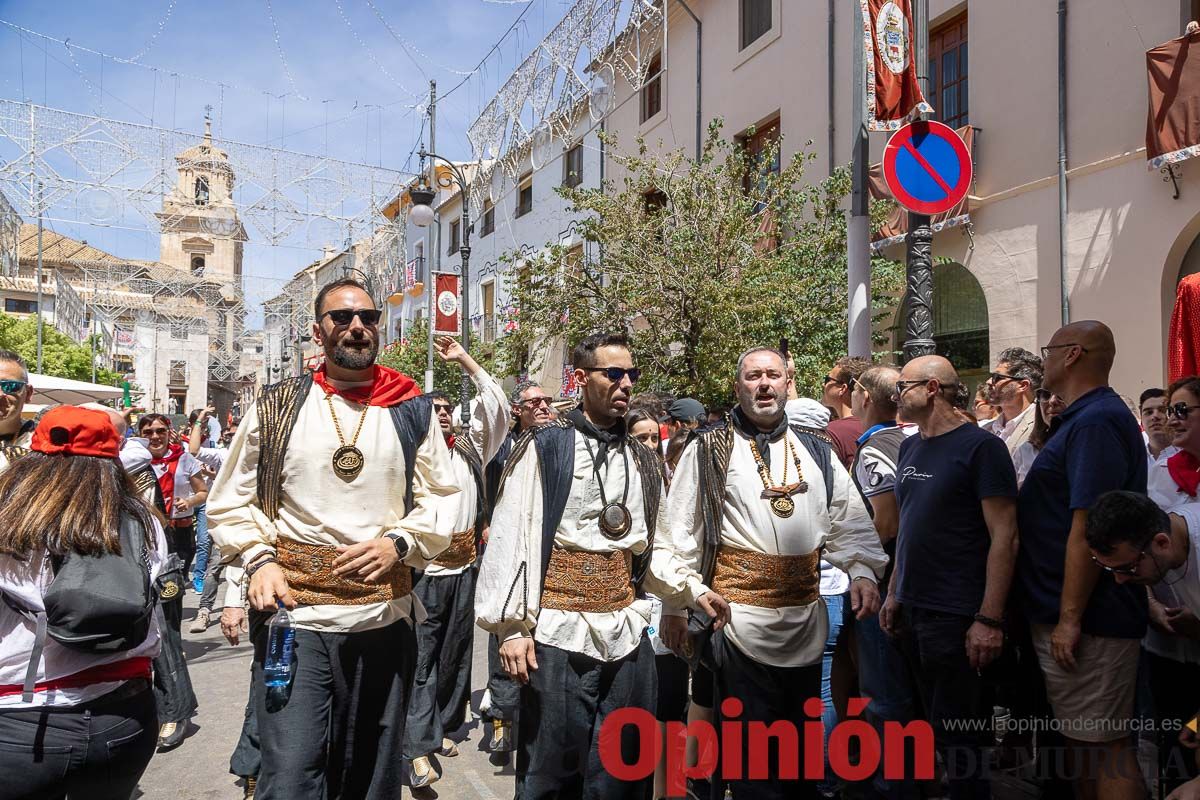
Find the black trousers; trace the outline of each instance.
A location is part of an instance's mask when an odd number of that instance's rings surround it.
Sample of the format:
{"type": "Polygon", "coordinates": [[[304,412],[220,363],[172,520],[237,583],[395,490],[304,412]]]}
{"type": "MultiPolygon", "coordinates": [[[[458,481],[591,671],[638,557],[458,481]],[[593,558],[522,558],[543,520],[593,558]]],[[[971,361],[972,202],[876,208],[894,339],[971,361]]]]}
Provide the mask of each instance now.
{"type": "Polygon", "coordinates": [[[970,617],[903,605],[900,644],[916,676],[925,718],[933,728],[936,747],[946,767],[950,797],[954,800],[985,800],[990,797],[990,784],[986,777],[984,759],[991,732],[991,693],[980,672],[970,665],[966,652],[966,633],[975,621],[970,617]],[[975,721],[972,731],[963,722],[969,720],[975,721]]]}
{"type": "MultiPolygon", "coordinates": [[[[176,722],[183,723],[193,716],[198,706],[183,650],[181,628],[184,588],[188,582],[185,570],[177,584],[177,591],[172,597],[159,600],[159,631],[161,642],[160,652],[153,660],[153,686],[160,723],[176,722]]],[[[194,550],[194,529],[177,529],[167,528],[168,552],[190,561],[194,550]]]]}
{"type": "Polygon", "coordinates": [[[1159,757],[1159,778],[1165,794],[1198,775],[1194,752],[1179,743],[1178,732],[1186,722],[1192,719],[1200,708],[1200,665],[1182,662],[1146,652],[1157,729],[1156,740],[1159,757]]]}
{"type": "Polygon", "coordinates": [[[129,800],[154,752],[158,730],[154,698],[145,679],[131,682],[96,700],[72,707],[0,711],[0,796],[25,800],[58,800],[65,797],[92,800],[129,800]]]}
{"type": "MultiPolygon", "coordinates": [[[[398,795],[401,778],[401,750],[415,659],[415,638],[409,620],[399,620],[387,626],[354,633],[323,633],[301,629],[296,630],[292,683],[285,692],[268,692],[262,687],[254,693],[262,759],[256,796],[261,800],[307,800],[344,799],[391,800],[398,795]]],[[[267,646],[269,612],[253,612],[251,621],[255,664],[261,669],[267,646]]]]}
{"type": "Polygon", "coordinates": [[[471,687],[472,648],[474,633],[474,594],[477,570],[471,566],[458,575],[439,576],[423,575],[412,591],[426,608],[427,620],[416,627],[417,657],[405,735],[403,754],[406,762],[438,751],[444,737],[462,727],[465,722],[471,687]]]}
{"type": "MultiPolygon", "coordinates": [[[[743,711],[736,719],[743,723],[740,727],[742,765],[739,778],[721,773],[712,780],[714,796],[722,796],[720,784],[727,786],[736,800],[776,800],[817,797],[816,782],[786,779],[781,777],[779,739],[772,740],[767,751],[767,779],[750,780],[748,769],[750,748],[747,723],[787,721],[794,725],[798,735],[798,753],[786,755],[798,764],[798,775],[803,777],[804,722],[811,719],[803,712],[804,701],[820,695],[821,663],[800,667],[775,667],[748,658],[718,630],[711,638],[716,680],[716,695],[713,699],[716,707],[717,729],[722,731],[720,705],[727,697],[741,700],[743,711]]],[[[732,744],[721,740],[720,751],[724,754],[732,744]]]]}
{"type": "MultiPolygon", "coordinates": [[[[257,693],[263,689],[261,666],[256,660],[251,662],[251,678],[243,722],[238,741],[230,760],[229,770],[231,774],[243,777],[257,777],[261,770],[261,748],[257,720],[257,693]]],[[[265,615],[257,615],[256,625],[265,626],[269,618],[265,615]]],[[[256,633],[251,631],[251,641],[256,633]]]]}
{"type": "MultiPolygon", "coordinates": [[[[637,649],[620,660],[609,663],[540,643],[535,644],[538,669],[531,673],[530,683],[523,688],[518,740],[516,800],[649,800],[653,787],[652,775],[641,781],[621,781],[612,776],[602,765],[600,753],[602,725],[611,712],[628,707],[644,709],[654,716],[657,691],[654,651],[644,634],[637,649]]],[[[635,727],[625,726],[619,744],[624,764],[636,764],[643,745],[635,727]]]]}
{"type": "Polygon", "coordinates": [[[521,701],[521,687],[504,669],[499,656],[499,639],[494,633],[488,636],[488,651],[489,677],[487,687],[492,701],[487,715],[491,718],[510,722],[516,720],[521,701]]]}

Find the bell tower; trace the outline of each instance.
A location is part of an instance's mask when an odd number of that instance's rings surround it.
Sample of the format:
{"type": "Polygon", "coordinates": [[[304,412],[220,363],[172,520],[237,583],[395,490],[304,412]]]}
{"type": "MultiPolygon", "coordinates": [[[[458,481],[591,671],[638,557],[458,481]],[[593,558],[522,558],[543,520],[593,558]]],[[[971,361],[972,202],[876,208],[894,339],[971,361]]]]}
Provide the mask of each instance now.
{"type": "Polygon", "coordinates": [[[240,288],[244,243],[247,237],[232,198],[235,176],[227,154],[213,144],[211,125],[211,106],[206,106],[205,132],[201,142],[176,155],[177,180],[173,189],[164,197],[162,211],[157,214],[161,229],[159,261],[199,277],[231,283],[240,288]]]}

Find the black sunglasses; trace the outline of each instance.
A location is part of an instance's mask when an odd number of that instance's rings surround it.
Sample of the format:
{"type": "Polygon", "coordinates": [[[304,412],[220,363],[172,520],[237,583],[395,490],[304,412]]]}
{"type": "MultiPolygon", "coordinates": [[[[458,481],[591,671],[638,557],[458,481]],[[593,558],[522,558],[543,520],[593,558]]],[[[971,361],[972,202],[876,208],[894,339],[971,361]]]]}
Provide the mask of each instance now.
{"type": "Polygon", "coordinates": [[[551,398],[547,396],[542,396],[538,397],[528,398],[520,401],[520,405],[521,405],[527,408],[536,408],[543,405],[548,406],[551,404],[551,398]]]}
{"type": "Polygon", "coordinates": [[[1020,380],[1014,376],[998,372],[990,372],[987,382],[994,385],[1004,381],[1009,381],[1020,380]]]}
{"type": "Polygon", "coordinates": [[[1049,390],[1043,389],[1038,389],[1035,393],[1035,402],[1048,402],[1053,395],[1049,390]]]}
{"type": "Polygon", "coordinates": [[[381,319],[382,311],[378,309],[333,309],[323,313],[318,319],[328,316],[337,326],[346,326],[351,324],[355,316],[359,317],[364,326],[376,326],[381,319]]]}
{"type": "Polygon", "coordinates": [[[636,383],[640,377],[641,373],[640,368],[635,367],[631,368],[611,367],[604,367],[582,368],[586,372],[603,372],[609,380],[615,383],[620,382],[627,374],[631,383],[636,383]]]}
{"type": "Polygon", "coordinates": [[[927,383],[930,379],[918,379],[916,380],[900,380],[895,383],[894,391],[896,397],[901,396],[911,387],[927,383]]]}
{"type": "Polygon", "coordinates": [[[846,382],[836,378],[831,375],[827,374],[823,380],[823,385],[826,385],[831,382],[836,383],[843,384],[846,382]]]}
{"type": "Polygon", "coordinates": [[[453,413],[453,406],[448,404],[434,404],[433,406],[435,413],[439,413],[443,411],[447,413],[453,413]]]}
{"type": "Polygon", "coordinates": [[[28,382],[21,380],[11,379],[0,380],[0,392],[7,395],[15,395],[21,392],[28,386],[28,382]]]}
{"type": "Polygon", "coordinates": [[[1200,407],[1200,405],[1189,405],[1184,402],[1180,402],[1173,405],[1168,406],[1164,409],[1168,417],[1179,420],[1185,420],[1192,411],[1200,407]]]}

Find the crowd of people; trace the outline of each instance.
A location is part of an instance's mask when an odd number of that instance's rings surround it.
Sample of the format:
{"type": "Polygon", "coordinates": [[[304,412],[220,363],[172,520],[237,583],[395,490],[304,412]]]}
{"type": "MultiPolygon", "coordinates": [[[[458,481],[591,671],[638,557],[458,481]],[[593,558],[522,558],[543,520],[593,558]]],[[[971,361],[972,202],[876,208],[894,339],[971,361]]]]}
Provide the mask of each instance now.
{"type": "Polygon", "coordinates": [[[129,418],[105,406],[57,407],[30,423],[20,413],[31,392],[22,359],[0,351],[0,760],[3,796],[129,798],[153,753],[182,745],[198,705],[182,650],[184,591],[201,595],[188,634],[204,633],[218,610],[222,634],[255,648],[242,730],[229,762],[250,798],[391,798],[434,785],[452,765],[470,708],[475,627],[488,631],[488,674],[480,712],[493,754],[515,754],[516,798],[987,798],[1007,781],[1045,797],[1200,799],[1195,720],[1200,704],[1200,552],[1200,377],[1144,390],[1135,405],[1108,385],[1118,343],[1101,321],[1062,326],[1037,353],[1009,347],[975,392],[943,356],[919,356],[898,367],[847,356],[829,367],[820,398],[799,398],[788,352],[751,346],[737,362],[728,407],[638,390],[637,356],[623,333],[596,332],[572,348],[579,402],[559,406],[538,384],[520,380],[509,393],[452,338],[438,339],[437,353],[471,377],[472,402],[424,391],[409,377],[377,364],[380,313],[361,284],[339,279],[316,297],[313,339],[326,356],[317,370],[264,388],[242,419],[221,424],[213,407],[193,412],[182,431],[161,413],[129,418]],[[296,633],[285,691],[269,691],[262,677],[271,617],[284,608],[296,633]],[[894,733],[929,730],[933,748],[891,746],[894,733]],[[607,724],[634,709],[658,724],[607,724]]]}

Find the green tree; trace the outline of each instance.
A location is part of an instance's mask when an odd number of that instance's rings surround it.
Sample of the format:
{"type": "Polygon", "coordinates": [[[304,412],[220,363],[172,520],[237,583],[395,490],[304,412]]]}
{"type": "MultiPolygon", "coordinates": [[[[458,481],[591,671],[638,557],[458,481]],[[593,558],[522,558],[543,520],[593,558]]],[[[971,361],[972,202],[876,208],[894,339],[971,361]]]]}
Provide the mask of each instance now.
{"type": "MultiPolygon", "coordinates": [[[[399,371],[414,379],[423,387],[428,355],[428,326],[425,320],[413,322],[404,339],[389,345],[380,352],[377,363],[399,371]]],[[[434,388],[447,394],[455,403],[460,402],[459,396],[463,371],[455,364],[447,363],[434,356],[434,388]]],[[[471,354],[486,370],[494,367],[494,346],[472,342],[471,354]]]]}
{"type": "MultiPolygon", "coordinates": [[[[43,324],[43,374],[88,382],[92,381],[92,343],[91,338],[80,345],[50,325],[43,324]]],[[[20,318],[0,312],[0,348],[14,351],[26,361],[31,372],[36,370],[37,356],[37,321],[35,316],[20,318]]],[[[96,373],[96,382],[107,385],[120,385],[122,375],[100,367],[96,373]]],[[[100,349],[100,341],[95,345],[100,349]]]]}
{"type": "MultiPolygon", "coordinates": [[[[846,220],[843,206],[851,185],[846,168],[819,182],[805,181],[805,171],[815,155],[802,150],[782,170],[769,168],[778,162],[778,143],[756,158],[720,135],[721,123],[711,124],[699,162],[680,151],[656,156],[639,140],[636,154],[619,159],[625,175],[618,186],[558,189],[581,219],[581,235],[599,248],[599,263],[588,264],[555,243],[535,258],[509,253],[511,298],[519,326],[500,342],[498,360],[513,375],[545,357],[547,341],[573,342],[596,330],[627,329],[644,376],[637,388],[691,396],[711,404],[729,402],[736,357],[751,344],[776,346],[786,337],[797,364],[797,382],[802,393],[816,393],[829,366],[846,352],[846,220]]],[[[892,305],[901,287],[902,268],[879,258],[873,264],[875,309],[892,305]]]]}

